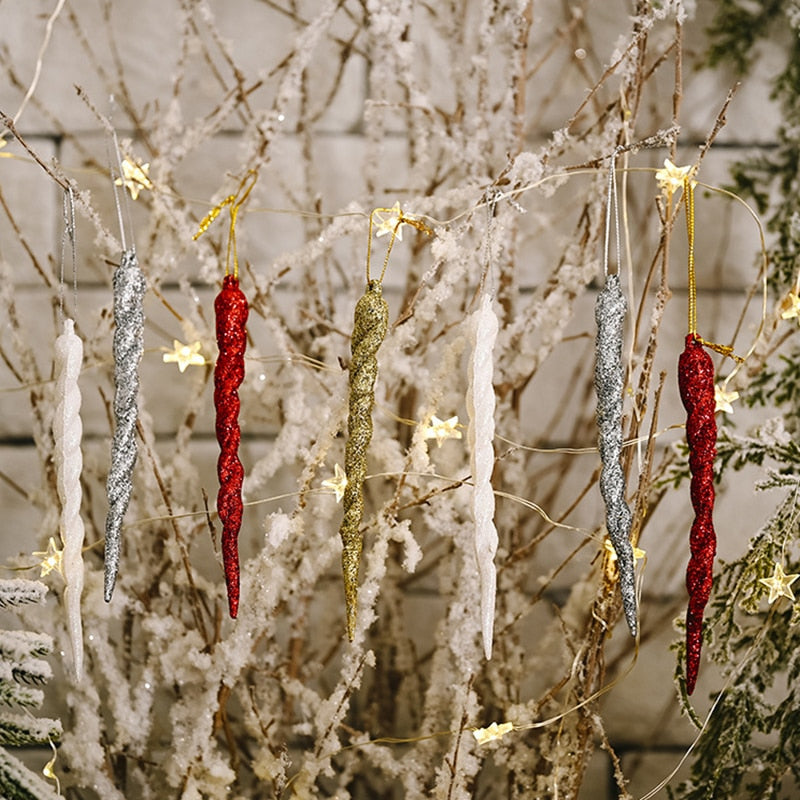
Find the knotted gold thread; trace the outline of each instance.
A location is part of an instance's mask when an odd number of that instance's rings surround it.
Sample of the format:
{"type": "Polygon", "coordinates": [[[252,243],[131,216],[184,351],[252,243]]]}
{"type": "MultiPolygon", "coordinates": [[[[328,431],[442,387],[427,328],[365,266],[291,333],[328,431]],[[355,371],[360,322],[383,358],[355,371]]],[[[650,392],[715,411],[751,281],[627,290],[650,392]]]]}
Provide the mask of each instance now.
{"type": "Polygon", "coordinates": [[[357,612],[358,579],[363,540],[360,528],[364,510],[363,485],[366,475],[367,451],[373,434],[372,411],[374,403],[374,390],[378,368],[376,354],[387,333],[388,325],[388,306],[382,295],[382,286],[380,280],[371,280],[355,307],[351,349],[352,355],[350,367],[348,435],[345,452],[345,470],[347,478],[343,501],[344,515],[339,532],[343,542],[342,562],[346,608],[347,635],[350,641],[354,640],[357,612]]]}

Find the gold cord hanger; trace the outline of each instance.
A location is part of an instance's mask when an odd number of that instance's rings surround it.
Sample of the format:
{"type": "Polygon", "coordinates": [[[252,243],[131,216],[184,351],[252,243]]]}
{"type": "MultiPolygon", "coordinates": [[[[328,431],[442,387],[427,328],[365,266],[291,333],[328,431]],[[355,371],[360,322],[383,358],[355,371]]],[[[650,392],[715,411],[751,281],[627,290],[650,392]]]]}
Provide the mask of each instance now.
{"type": "Polygon", "coordinates": [[[701,337],[697,332],[696,281],[694,248],[695,244],[695,200],[694,196],[695,182],[688,174],[684,179],[684,190],[687,228],[688,250],[687,266],[688,274],[688,333],[698,342],[708,348],[739,363],[743,363],[744,359],[734,353],[733,347],[708,341],[701,337]]]}
{"type": "Polygon", "coordinates": [[[200,223],[199,228],[192,238],[194,242],[203,235],[225,207],[230,207],[230,218],[229,233],[226,257],[225,276],[231,274],[231,262],[233,266],[232,274],[238,281],[239,273],[238,255],[236,243],[236,223],[239,210],[246,201],[255,185],[259,174],[251,168],[245,175],[239,185],[237,192],[226,197],[207,214],[200,223]]]}

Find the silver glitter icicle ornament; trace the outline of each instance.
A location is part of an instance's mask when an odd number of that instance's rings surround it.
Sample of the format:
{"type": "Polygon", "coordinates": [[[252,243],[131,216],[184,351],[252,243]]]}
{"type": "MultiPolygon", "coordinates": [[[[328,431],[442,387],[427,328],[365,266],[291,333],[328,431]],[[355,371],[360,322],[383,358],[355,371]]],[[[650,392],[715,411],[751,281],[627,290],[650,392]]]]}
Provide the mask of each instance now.
{"type": "Polygon", "coordinates": [[[139,365],[143,351],[143,299],[146,287],[145,278],[139,266],[135,249],[125,249],[113,278],[113,311],[115,326],[113,346],[115,394],[113,407],[115,426],[112,443],[111,464],[107,480],[107,494],[109,507],[106,520],[104,594],[105,602],[111,601],[119,565],[121,529],[132,491],[132,477],[137,455],[136,428],[138,415],[139,365]]]}
{"type": "Polygon", "coordinates": [[[620,461],[623,437],[622,418],[624,374],[622,359],[623,326],[627,308],[617,274],[609,274],[596,302],[595,315],[597,327],[595,377],[599,450],[602,464],[600,488],[606,508],[606,527],[615,552],[624,612],[632,636],[637,635],[637,611],[633,549],[630,540],[632,515],[625,499],[626,486],[624,473],[620,461]]]}

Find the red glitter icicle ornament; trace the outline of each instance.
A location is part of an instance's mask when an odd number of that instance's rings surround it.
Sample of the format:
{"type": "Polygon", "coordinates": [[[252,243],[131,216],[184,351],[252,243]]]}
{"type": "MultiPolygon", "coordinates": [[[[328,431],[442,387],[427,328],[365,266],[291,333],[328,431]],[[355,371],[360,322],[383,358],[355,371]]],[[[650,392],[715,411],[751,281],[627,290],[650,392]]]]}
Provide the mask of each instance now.
{"type": "Polygon", "coordinates": [[[686,618],[686,686],[688,694],[692,694],[696,684],[702,647],[703,615],[710,596],[713,582],[713,566],[716,553],[716,535],[713,522],[715,492],[713,483],[717,433],[714,365],[706,347],[741,362],[730,347],[707,342],[697,334],[696,287],[694,256],[694,181],[687,176],[684,181],[688,244],[688,332],[678,366],[678,380],[681,399],[687,412],[686,435],[690,453],[689,462],[691,476],[690,493],[695,516],[690,535],[690,558],[687,566],[686,583],[689,599],[686,618]]]}
{"type": "Polygon", "coordinates": [[[244,470],[238,454],[241,436],[239,421],[240,402],[238,390],[245,376],[246,323],[249,311],[247,299],[239,287],[235,227],[238,212],[252,190],[258,175],[250,170],[242,181],[237,195],[230,195],[217,205],[201,223],[195,240],[205,232],[224,207],[230,206],[230,223],[225,275],[222,288],[215,300],[216,335],[219,352],[214,371],[214,402],[216,414],[216,434],[220,449],[217,470],[220,485],[217,498],[217,511],[223,526],[221,545],[230,617],[237,618],[240,596],[240,572],[238,540],[243,514],[242,489],[244,470]]]}
{"type": "Polygon", "coordinates": [[[244,378],[245,369],[244,358],[246,343],[246,323],[248,315],[248,303],[235,275],[225,275],[221,291],[215,300],[216,332],[219,353],[214,372],[214,402],[216,413],[216,433],[220,448],[217,470],[220,486],[217,498],[217,510],[223,526],[221,544],[230,616],[236,618],[238,611],[240,587],[238,540],[243,515],[242,487],[244,470],[238,455],[240,440],[240,429],[238,418],[240,407],[238,389],[244,378]]]}
{"type": "Polygon", "coordinates": [[[715,494],[713,482],[713,467],[716,450],[717,429],[715,415],[714,364],[696,334],[691,333],[686,336],[686,347],[679,358],[678,377],[681,398],[687,412],[686,433],[690,454],[691,485],[690,490],[695,516],[690,535],[691,554],[686,573],[686,583],[689,599],[686,617],[686,673],[687,693],[692,694],[696,684],[702,645],[703,613],[710,596],[713,580],[713,564],[716,552],[716,536],[713,523],[713,513],[715,494]]]}

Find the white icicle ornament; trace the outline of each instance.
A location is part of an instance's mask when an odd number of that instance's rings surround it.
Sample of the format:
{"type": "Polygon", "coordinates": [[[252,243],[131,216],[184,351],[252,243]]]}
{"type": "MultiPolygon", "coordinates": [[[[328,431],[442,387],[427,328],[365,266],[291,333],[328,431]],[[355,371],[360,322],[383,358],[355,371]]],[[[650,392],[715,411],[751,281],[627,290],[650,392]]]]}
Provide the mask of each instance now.
{"type": "Polygon", "coordinates": [[[64,598],[68,630],[73,657],[73,666],[76,679],[81,680],[83,673],[83,640],[80,602],[84,583],[82,551],[84,540],[84,526],[80,512],[82,499],[80,479],[82,468],[81,438],[82,426],[80,415],[81,397],[78,381],[82,365],[83,347],[81,339],[74,333],[74,320],[64,319],[64,331],[55,341],[55,368],[57,404],[53,421],[54,451],[58,493],[61,504],[60,529],[63,545],[62,570],[66,585],[64,598]]]}
{"type": "Polygon", "coordinates": [[[489,294],[482,294],[479,308],[469,318],[469,339],[472,349],[469,363],[466,402],[469,422],[467,435],[473,486],[472,511],[475,528],[475,548],[480,584],[481,604],[480,609],[484,651],[487,660],[491,659],[496,591],[496,571],[494,560],[498,545],[498,536],[494,521],[495,500],[491,480],[494,464],[494,450],[493,446],[495,398],[493,383],[493,350],[498,330],[498,322],[489,294]]]}

